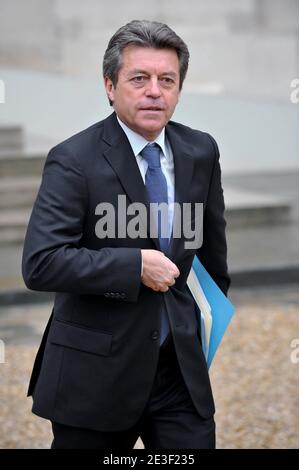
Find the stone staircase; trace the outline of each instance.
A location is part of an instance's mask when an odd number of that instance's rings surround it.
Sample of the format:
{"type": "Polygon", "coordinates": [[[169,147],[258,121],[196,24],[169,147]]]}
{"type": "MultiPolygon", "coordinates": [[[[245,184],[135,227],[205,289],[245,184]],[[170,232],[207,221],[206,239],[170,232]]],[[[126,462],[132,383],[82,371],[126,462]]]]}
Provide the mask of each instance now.
{"type": "Polygon", "coordinates": [[[38,190],[42,171],[46,155],[46,150],[40,150],[41,142],[37,145],[38,139],[31,143],[30,145],[25,141],[23,129],[18,126],[2,126],[0,129],[0,246],[4,246],[22,243],[32,206],[38,190]]]}
{"type": "Polygon", "coordinates": [[[0,128],[0,150],[20,150],[23,146],[23,138],[24,140],[23,130],[21,126],[3,126],[3,124],[0,128]]]}

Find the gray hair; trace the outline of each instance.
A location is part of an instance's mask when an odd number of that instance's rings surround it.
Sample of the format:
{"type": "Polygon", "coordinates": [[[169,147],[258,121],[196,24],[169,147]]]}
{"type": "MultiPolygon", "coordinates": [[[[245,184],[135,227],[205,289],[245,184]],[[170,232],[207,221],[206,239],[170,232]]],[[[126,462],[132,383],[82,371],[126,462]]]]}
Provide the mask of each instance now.
{"type": "Polygon", "coordinates": [[[166,24],[154,21],[142,20],[133,20],[117,30],[110,40],[104,55],[103,62],[103,76],[111,79],[114,87],[116,86],[118,79],[118,73],[122,63],[122,51],[129,45],[159,49],[174,49],[178,56],[180,67],[180,82],[179,86],[181,90],[188,69],[189,57],[189,53],[188,48],[184,41],[166,24]]]}

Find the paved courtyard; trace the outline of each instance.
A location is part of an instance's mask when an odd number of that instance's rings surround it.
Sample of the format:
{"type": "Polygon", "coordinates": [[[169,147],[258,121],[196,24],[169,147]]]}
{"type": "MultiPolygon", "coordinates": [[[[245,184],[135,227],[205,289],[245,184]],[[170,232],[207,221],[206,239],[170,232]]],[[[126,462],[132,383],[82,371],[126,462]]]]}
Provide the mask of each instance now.
{"type": "MultiPolygon", "coordinates": [[[[295,338],[299,338],[299,292],[298,285],[287,285],[274,288],[232,289],[229,296],[237,308],[236,314],[224,339],[211,368],[211,378],[216,404],[217,448],[299,448],[299,363],[295,364],[291,362],[291,341],[295,338]]],[[[5,363],[1,364],[0,384],[1,396],[0,421],[0,448],[49,448],[51,441],[51,430],[49,422],[30,414],[31,400],[25,397],[32,365],[40,338],[51,309],[51,304],[37,304],[35,305],[0,307],[0,338],[5,341],[5,363]]],[[[142,442],[138,440],[135,447],[142,447],[142,442]]]]}

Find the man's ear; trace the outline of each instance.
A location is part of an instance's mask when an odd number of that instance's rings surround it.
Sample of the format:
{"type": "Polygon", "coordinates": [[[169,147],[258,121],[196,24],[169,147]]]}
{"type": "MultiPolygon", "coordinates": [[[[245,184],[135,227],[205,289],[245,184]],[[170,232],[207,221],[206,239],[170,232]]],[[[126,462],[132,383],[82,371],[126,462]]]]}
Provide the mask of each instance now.
{"type": "Polygon", "coordinates": [[[104,85],[106,90],[107,96],[110,102],[113,102],[114,100],[114,86],[111,79],[107,77],[105,77],[104,80],[104,85]]]}

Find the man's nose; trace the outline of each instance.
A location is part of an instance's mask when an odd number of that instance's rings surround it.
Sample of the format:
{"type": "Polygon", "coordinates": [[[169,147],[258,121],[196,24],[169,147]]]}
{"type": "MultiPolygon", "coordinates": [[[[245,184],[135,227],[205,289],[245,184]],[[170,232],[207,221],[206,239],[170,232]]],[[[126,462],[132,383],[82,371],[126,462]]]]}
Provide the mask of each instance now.
{"type": "Polygon", "coordinates": [[[161,91],[158,79],[156,78],[151,78],[148,83],[146,89],[145,94],[146,92],[146,96],[150,97],[157,98],[161,96],[161,91]]]}

